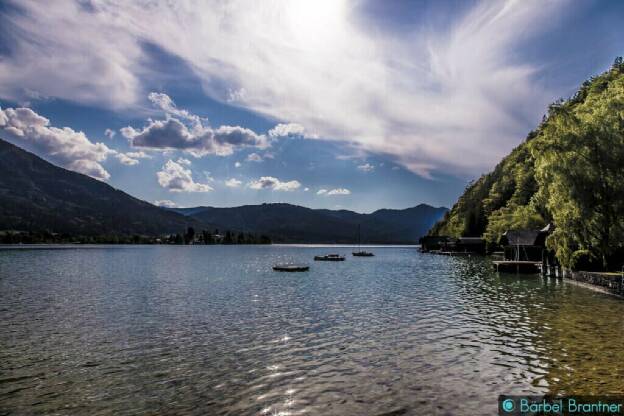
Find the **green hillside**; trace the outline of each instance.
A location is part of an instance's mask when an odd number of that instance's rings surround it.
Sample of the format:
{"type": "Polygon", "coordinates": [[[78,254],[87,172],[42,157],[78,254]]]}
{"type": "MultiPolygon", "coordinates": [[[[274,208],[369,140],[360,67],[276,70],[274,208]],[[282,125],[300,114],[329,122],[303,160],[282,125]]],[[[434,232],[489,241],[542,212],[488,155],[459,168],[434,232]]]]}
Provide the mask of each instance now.
{"type": "MultiPolygon", "coordinates": [[[[160,208],[131,196],[102,182],[87,176],[55,166],[31,153],[0,139],[0,233],[13,232],[22,232],[66,235],[66,238],[91,237],[90,241],[97,242],[126,241],[126,236],[153,236],[169,233],[183,233],[190,226],[199,228],[201,224],[195,220],[160,208]]],[[[49,235],[51,241],[56,240],[49,235]]]]}
{"type": "Polygon", "coordinates": [[[624,64],[621,58],[617,58],[610,70],[585,82],[573,97],[550,105],[547,115],[537,129],[529,134],[525,141],[500,162],[491,173],[482,176],[468,187],[445,217],[430,230],[429,235],[482,236],[491,244],[496,244],[504,231],[508,229],[539,228],[552,221],[556,228],[546,243],[565,267],[578,268],[614,269],[621,267],[624,249],[624,64]]]}

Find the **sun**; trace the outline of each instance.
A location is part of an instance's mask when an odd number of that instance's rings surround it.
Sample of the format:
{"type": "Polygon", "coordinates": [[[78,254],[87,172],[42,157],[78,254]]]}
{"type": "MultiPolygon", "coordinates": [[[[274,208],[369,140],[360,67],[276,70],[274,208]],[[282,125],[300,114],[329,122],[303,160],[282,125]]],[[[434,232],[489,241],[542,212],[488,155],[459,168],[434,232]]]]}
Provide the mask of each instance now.
{"type": "Polygon", "coordinates": [[[293,41],[303,48],[329,47],[332,46],[326,43],[333,40],[336,41],[346,32],[346,2],[342,0],[296,0],[285,2],[287,9],[285,14],[290,31],[293,35],[293,41]]]}

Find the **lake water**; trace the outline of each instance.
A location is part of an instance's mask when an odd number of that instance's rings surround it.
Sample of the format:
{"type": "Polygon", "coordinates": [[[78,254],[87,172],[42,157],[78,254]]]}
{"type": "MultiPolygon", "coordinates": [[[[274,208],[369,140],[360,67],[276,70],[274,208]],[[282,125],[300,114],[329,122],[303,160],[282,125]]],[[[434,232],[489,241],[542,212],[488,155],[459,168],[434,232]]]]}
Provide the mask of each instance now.
{"type": "Polygon", "coordinates": [[[458,258],[421,254],[414,248],[374,248],[374,258],[351,258],[350,249],[284,246],[111,246],[56,249],[0,249],[0,414],[171,415],[355,415],[496,414],[497,394],[560,393],[621,393],[624,389],[624,301],[555,279],[494,274],[487,258],[458,258]],[[285,261],[307,262],[312,267],[308,273],[278,273],[271,270],[272,264],[285,261]],[[312,262],[313,255],[330,252],[350,254],[345,262],[312,262]]]}

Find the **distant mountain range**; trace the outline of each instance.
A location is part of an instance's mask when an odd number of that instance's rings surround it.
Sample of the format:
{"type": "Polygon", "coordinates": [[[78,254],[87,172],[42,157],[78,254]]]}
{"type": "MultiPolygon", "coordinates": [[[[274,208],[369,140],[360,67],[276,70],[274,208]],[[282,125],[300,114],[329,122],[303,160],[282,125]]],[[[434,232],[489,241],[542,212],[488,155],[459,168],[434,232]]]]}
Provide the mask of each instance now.
{"type": "Polygon", "coordinates": [[[357,227],[361,226],[362,243],[415,243],[449,210],[423,204],[403,210],[382,209],[367,215],[345,210],[312,209],[288,204],[267,204],[225,208],[202,207],[169,209],[158,207],[133,197],[102,182],[81,174],[58,167],[5,141],[0,140],[0,231],[7,230],[61,233],[71,235],[141,235],[154,236],[173,233],[184,233],[187,228],[241,232],[268,235],[274,242],[295,243],[354,243],[357,239],[357,227]]]}
{"type": "Polygon", "coordinates": [[[357,241],[357,229],[360,224],[362,243],[395,244],[415,243],[447,212],[447,208],[437,208],[422,204],[415,207],[401,210],[382,209],[369,214],[362,214],[346,210],[312,209],[284,203],[271,203],[273,204],[251,205],[229,208],[200,207],[188,208],[173,208],[169,210],[185,215],[203,223],[215,224],[220,230],[228,228],[240,231],[269,235],[274,242],[295,243],[301,242],[314,243],[352,243],[357,241]]]}

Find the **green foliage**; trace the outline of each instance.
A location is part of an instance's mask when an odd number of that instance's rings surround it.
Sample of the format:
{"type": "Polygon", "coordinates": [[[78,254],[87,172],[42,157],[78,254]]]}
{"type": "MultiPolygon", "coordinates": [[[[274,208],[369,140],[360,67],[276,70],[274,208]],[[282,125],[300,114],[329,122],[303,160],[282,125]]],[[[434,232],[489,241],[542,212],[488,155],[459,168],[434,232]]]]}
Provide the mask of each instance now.
{"type": "Polygon", "coordinates": [[[587,250],[578,250],[572,253],[569,267],[573,270],[577,270],[590,271],[600,270],[601,266],[600,262],[594,257],[591,251],[587,250]]]}
{"type": "Polygon", "coordinates": [[[494,244],[498,243],[502,234],[507,230],[530,229],[537,229],[541,228],[545,225],[545,221],[532,204],[522,205],[505,206],[493,212],[489,217],[487,227],[482,237],[489,243],[494,244]]]}
{"type": "Polygon", "coordinates": [[[548,247],[552,249],[564,267],[590,266],[598,262],[603,269],[619,267],[624,249],[624,62],[618,57],[610,70],[585,82],[576,94],[568,101],[560,101],[550,106],[547,115],[536,131],[530,133],[526,140],[499,163],[494,170],[469,186],[445,218],[430,231],[430,235],[449,235],[454,236],[483,235],[489,243],[496,243],[503,232],[509,229],[536,229],[551,221],[555,224],[555,231],[547,240],[548,247]]]}

